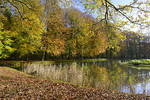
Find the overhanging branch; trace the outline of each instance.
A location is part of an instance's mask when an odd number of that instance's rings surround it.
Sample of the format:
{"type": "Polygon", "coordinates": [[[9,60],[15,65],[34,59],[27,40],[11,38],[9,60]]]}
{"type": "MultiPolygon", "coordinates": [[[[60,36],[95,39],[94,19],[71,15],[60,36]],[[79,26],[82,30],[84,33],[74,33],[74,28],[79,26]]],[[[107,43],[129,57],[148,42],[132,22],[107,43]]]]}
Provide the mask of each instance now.
{"type": "Polygon", "coordinates": [[[126,15],[122,12],[121,13],[120,8],[118,8],[108,1],[106,0],[108,4],[118,12],[123,16],[130,22],[138,25],[142,25],[139,23],[136,22],[138,21],[133,21],[126,15]]]}

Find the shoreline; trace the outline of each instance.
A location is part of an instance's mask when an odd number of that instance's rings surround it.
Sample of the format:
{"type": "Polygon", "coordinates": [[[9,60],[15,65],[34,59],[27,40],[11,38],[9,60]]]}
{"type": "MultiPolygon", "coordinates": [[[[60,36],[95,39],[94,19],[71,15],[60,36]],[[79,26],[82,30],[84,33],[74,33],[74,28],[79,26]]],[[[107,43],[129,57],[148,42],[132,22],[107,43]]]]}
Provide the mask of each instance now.
{"type": "Polygon", "coordinates": [[[34,76],[29,75],[11,68],[5,67],[0,67],[0,99],[28,99],[26,100],[33,99],[64,99],[68,100],[73,99],[96,99],[100,100],[107,99],[105,100],[121,99],[125,99],[129,100],[133,99],[138,100],[142,100],[142,99],[146,100],[150,99],[150,97],[148,96],[143,95],[139,94],[135,94],[119,93],[115,93],[110,91],[104,90],[98,90],[91,88],[85,88],[70,84],[68,84],[61,82],[57,82],[49,80],[45,80],[34,76]]]}

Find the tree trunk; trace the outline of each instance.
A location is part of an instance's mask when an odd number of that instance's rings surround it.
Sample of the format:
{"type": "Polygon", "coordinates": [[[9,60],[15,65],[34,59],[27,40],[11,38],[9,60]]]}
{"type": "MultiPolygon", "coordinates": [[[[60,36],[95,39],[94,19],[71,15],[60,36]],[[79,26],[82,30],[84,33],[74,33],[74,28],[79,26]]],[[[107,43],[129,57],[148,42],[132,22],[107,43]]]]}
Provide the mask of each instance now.
{"type": "Polygon", "coordinates": [[[44,50],[42,60],[43,62],[45,59],[46,50],[45,52],[44,50]]]}

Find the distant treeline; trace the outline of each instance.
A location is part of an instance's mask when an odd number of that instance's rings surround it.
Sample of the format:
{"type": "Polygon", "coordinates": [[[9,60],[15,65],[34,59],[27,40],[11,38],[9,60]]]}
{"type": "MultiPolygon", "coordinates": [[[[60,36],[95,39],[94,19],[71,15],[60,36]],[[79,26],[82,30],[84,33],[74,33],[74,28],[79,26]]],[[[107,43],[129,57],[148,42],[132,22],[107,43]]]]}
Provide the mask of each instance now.
{"type": "Polygon", "coordinates": [[[143,36],[139,34],[133,32],[129,32],[125,31],[124,34],[126,36],[126,40],[124,40],[124,41],[120,43],[120,47],[121,47],[120,51],[118,52],[114,55],[112,50],[106,50],[106,52],[100,56],[98,57],[114,58],[133,58],[138,59],[143,58],[147,59],[145,58],[150,58],[150,36],[143,36]]]}

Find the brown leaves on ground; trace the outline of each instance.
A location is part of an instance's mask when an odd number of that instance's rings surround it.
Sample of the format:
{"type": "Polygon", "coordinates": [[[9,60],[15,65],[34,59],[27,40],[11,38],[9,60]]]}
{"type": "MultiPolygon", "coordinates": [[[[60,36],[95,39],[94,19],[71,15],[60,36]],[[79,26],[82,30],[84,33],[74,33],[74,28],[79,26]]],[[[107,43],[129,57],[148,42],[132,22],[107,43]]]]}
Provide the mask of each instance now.
{"type": "Polygon", "coordinates": [[[49,100],[54,99],[52,100],[59,99],[68,100],[79,99],[77,100],[85,99],[104,100],[120,100],[124,99],[129,100],[146,100],[150,99],[150,98],[145,96],[139,95],[131,95],[120,93],[114,93],[110,91],[98,90],[85,88],[81,88],[77,86],[69,84],[60,83],[47,80],[38,79],[38,78],[27,75],[25,75],[21,73],[16,71],[9,68],[4,67],[0,67],[0,99],[14,99],[37,100],[49,100]]]}

